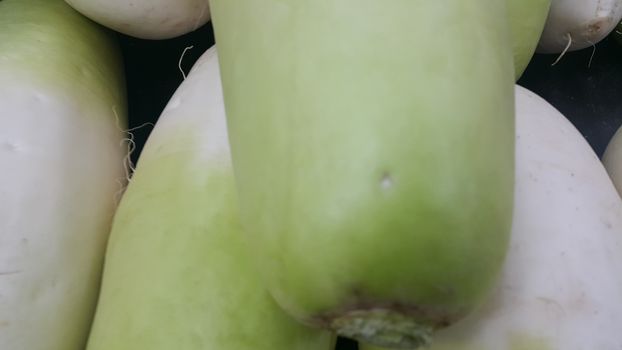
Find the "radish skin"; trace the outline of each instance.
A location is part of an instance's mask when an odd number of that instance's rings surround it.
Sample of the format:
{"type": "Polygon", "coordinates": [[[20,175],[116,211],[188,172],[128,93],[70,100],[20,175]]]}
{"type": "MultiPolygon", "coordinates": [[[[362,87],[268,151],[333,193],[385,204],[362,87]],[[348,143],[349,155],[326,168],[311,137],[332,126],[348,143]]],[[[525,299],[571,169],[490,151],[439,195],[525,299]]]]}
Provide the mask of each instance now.
{"type": "Polygon", "coordinates": [[[620,127],[610,141],[603,155],[602,161],[616,188],[621,197],[622,195],[622,127],[620,127]]]}
{"type": "Polygon", "coordinates": [[[167,105],[143,149],[135,172],[116,214],[107,254],[102,290],[87,350],[207,350],[333,350],[335,337],[328,332],[306,328],[285,315],[263,287],[250,261],[239,221],[216,51],[215,47],[203,54],[167,105]]]}
{"type": "Polygon", "coordinates": [[[0,199],[0,349],[15,350],[83,350],[94,312],[99,285],[104,249],[117,199],[124,179],[122,137],[121,129],[125,124],[125,94],[120,55],[116,44],[104,30],[74,11],[61,0],[2,0],[0,4],[0,124],[0,199]]]}
{"type": "MultiPolygon", "coordinates": [[[[460,322],[438,333],[431,350],[617,350],[622,348],[622,305],[619,301],[622,287],[622,203],[598,158],[584,138],[568,120],[543,99],[517,85],[517,149],[515,209],[511,245],[501,280],[494,295],[478,310],[460,322]]],[[[360,343],[361,350],[378,349],[360,343]]]]}
{"type": "Polygon", "coordinates": [[[607,36],[616,26],[622,18],[622,0],[552,0],[546,24],[536,51],[540,53],[554,54],[583,49],[595,45],[607,36]]]}
{"type": "Polygon", "coordinates": [[[552,0],[508,0],[508,6],[509,18],[514,54],[515,76],[516,80],[518,80],[526,68],[534,53],[544,27],[552,0]]]}
{"type": "Polygon", "coordinates": [[[271,294],[288,313],[303,323],[335,330],[341,335],[391,346],[414,347],[427,344],[435,330],[462,318],[486,297],[499,273],[506,251],[511,225],[514,154],[513,65],[506,2],[493,0],[412,1],[254,0],[214,0],[210,2],[219,54],[241,215],[245,229],[253,243],[255,258],[271,294]]]}
{"type": "Polygon", "coordinates": [[[194,31],[209,21],[210,17],[208,0],[65,0],[69,4],[84,15],[97,22],[118,32],[131,36],[144,39],[166,39],[176,37],[194,31]]]}

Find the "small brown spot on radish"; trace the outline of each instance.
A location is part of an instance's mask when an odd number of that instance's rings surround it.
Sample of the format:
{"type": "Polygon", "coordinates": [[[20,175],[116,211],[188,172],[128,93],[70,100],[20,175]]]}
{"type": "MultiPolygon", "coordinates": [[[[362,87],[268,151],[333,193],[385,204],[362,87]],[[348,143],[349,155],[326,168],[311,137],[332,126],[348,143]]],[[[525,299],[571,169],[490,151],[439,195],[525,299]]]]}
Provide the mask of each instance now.
{"type": "Polygon", "coordinates": [[[601,23],[599,22],[595,23],[593,23],[588,25],[588,32],[592,33],[599,32],[601,28],[601,23]]]}
{"type": "Polygon", "coordinates": [[[587,23],[583,28],[583,33],[579,33],[583,38],[589,42],[596,42],[600,40],[604,35],[606,35],[605,31],[609,30],[612,26],[612,17],[599,17],[587,23]]]}
{"type": "Polygon", "coordinates": [[[614,228],[613,227],[612,223],[608,220],[606,219],[602,219],[602,222],[606,228],[610,230],[610,229],[614,228]]]}

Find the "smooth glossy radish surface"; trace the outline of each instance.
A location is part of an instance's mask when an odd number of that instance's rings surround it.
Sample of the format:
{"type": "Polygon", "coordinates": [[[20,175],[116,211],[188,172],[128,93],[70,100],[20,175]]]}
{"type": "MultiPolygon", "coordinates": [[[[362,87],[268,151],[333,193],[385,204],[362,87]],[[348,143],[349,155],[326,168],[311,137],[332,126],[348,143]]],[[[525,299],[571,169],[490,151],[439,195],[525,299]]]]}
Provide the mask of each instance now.
{"type": "Polygon", "coordinates": [[[61,0],[2,0],[0,4],[0,147],[0,281],[0,350],[84,350],[96,302],[105,247],[114,211],[125,177],[123,166],[124,150],[121,146],[125,121],[125,94],[120,55],[115,43],[103,29],[77,13],[61,0]]]}
{"type": "Polygon", "coordinates": [[[166,39],[179,36],[195,30],[206,23],[210,18],[208,0],[65,0],[74,8],[91,19],[107,27],[124,34],[144,39],[166,39]]]}
{"type": "Polygon", "coordinates": [[[551,0],[508,0],[508,10],[514,55],[515,75],[517,80],[520,77],[530,61],[535,51],[545,24],[551,2],[551,0]]]}

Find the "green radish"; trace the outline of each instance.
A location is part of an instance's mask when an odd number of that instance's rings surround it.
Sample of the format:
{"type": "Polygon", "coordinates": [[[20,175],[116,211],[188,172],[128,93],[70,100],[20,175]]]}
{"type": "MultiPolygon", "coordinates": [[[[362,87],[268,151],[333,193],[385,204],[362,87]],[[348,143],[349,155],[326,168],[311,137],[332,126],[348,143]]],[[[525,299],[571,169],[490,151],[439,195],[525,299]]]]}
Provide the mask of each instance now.
{"type": "Polygon", "coordinates": [[[256,261],[272,295],[287,312],[305,324],[332,329],[342,335],[383,345],[410,348],[429,343],[433,331],[461,319],[486,298],[498,275],[507,249],[512,214],[514,150],[513,62],[505,2],[491,0],[451,1],[212,0],[210,4],[221,61],[223,85],[241,215],[256,261]]]}
{"type": "Polygon", "coordinates": [[[106,242],[115,208],[125,179],[124,164],[125,151],[121,146],[126,110],[122,62],[117,45],[105,30],[77,13],[61,0],[1,0],[0,5],[0,154],[0,293],[0,350],[84,350],[96,303],[106,242]]]}
{"type": "Polygon", "coordinates": [[[200,350],[211,349],[228,350],[328,350],[334,348],[334,336],[330,333],[304,327],[291,319],[279,308],[263,287],[249,260],[239,223],[216,51],[214,47],[202,56],[167,105],[142,151],[136,170],[115,217],[107,253],[102,289],[92,332],[87,346],[87,350],[200,350]]]}
{"type": "Polygon", "coordinates": [[[508,7],[510,26],[514,51],[514,55],[515,75],[516,79],[520,78],[531,59],[541,36],[547,17],[551,2],[551,0],[508,0],[508,7]]]}

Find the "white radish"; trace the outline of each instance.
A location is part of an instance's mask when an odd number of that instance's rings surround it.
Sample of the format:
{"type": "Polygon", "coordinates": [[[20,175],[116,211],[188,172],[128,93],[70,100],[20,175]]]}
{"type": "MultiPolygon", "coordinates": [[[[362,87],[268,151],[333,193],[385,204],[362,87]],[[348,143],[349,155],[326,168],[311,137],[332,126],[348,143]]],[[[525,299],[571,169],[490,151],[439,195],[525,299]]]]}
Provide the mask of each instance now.
{"type": "Polygon", "coordinates": [[[603,155],[602,161],[619,193],[622,197],[622,128],[621,126],[610,141],[603,155]]]}
{"type": "MultiPolygon", "coordinates": [[[[457,324],[438,332],[431,350],[622,350],[622,304],[620,300],[622,291],[622,203],[597,156],[582,136],[568,120],[544,100],[526,89],[517,86],[516,104],[517,108],[516,181],[514,219],[510,248],[505,265],[502,279],[495,292],[481,308],[457,324]]],[[[373,349],[363,344],[360,348],[367,350],[373,349]]]]}
{"type": "Polygon", "coordinates": [[[239,220],[217,56],[215,47],[203,54],[186,79],[177,90],[160,117],[141,154],[135,173],[116,214],[108,248],[101,294],[87,350],[330,350],[334,345],[334,336],[327,331],[308,328],[296,322],[282,311],[265,290],[251,262],[239,220]]]}
{"type": "Polygon", "coordinates": [[[124,152],[121,144],[125,115],[125,94],[120,55],[115,44],[103,29],[75,12],[61,0],[2,0],[0,4],[0,147],[0,281],[0,350],[83,350],[86,341],[96,302],[105,247],[113,214],[125,176],[123,166],[124,152]]]}
{"type": "Polygon", "coordinates": [[[208,0],[71,0],[66,0],[69,4],[84,15],[97,22],[118,32],[135,37],[145,39],[166,39],[176,37],[194,31],[210,20],[208,0]]]}
{"type": "Polygon", "coordinates": [[[595,45],[607,36],[616,26],[622,17],[622,0],[552,0],[550,9],[545,26],[536,51],[540,53],[560,53],[578,50],[595,45]]]}

